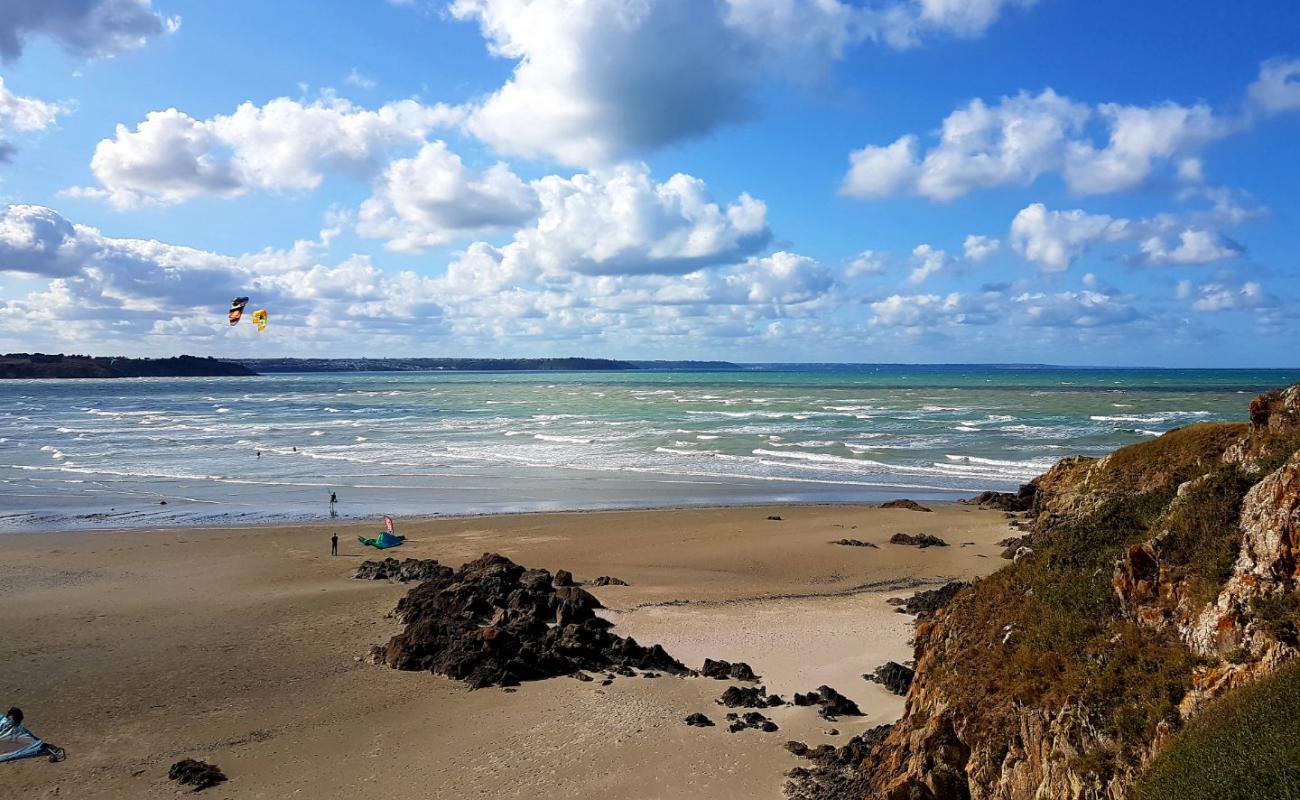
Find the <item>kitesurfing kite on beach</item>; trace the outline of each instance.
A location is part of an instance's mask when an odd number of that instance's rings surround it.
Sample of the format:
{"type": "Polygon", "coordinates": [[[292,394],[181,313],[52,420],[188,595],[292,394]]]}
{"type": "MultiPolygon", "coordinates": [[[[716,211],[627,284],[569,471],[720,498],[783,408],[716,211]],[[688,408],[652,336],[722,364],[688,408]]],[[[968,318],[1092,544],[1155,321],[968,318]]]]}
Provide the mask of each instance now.
{"type": "Polygon", "coordinates": [[[237,325],[242,317],[243,311],[249,300],[249,297],[237,297],[232,300],[228,318],[231,326],[237,325]]]}
{"type": "Polygon", "coordinates": [[[395,534],[393,521],[391,516],[385,515],[384,520],[386,529],[377,536],[372,538],[359,536],[358,539],[361,544],[374,547],[377,549],[385,549],[401,545],[405,541],[405,537],[399,536],[395,534]]]}

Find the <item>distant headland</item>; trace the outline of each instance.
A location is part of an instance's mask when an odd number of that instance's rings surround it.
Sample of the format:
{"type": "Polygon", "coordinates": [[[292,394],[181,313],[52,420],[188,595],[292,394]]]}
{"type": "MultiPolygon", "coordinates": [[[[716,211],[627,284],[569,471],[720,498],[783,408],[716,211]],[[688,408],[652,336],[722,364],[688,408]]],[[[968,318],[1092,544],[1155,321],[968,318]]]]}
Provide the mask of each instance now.
{"type": "Polygon", "coordinates": [[[70,378],[193,377],[239,377],[267,373],[468,371],[612,371],[635,370],[741,370],[740,365],[723,361],[624,361],[608,359],[570,357],[562,358],[304,358],[222,359],[184,355],[165,358],[100,357],[84,355],[10,353],[0,357],[0,379],[70,378]]]}
{"type": "Polygon", "coordinates": [[[0,379],[69,378],[197,377],[235,377],[255,375],[254,371],[240,364],[213,358],[184,355],[165,358],[98,357],[82,355],[12,353],[0,356],[0,379]]]}

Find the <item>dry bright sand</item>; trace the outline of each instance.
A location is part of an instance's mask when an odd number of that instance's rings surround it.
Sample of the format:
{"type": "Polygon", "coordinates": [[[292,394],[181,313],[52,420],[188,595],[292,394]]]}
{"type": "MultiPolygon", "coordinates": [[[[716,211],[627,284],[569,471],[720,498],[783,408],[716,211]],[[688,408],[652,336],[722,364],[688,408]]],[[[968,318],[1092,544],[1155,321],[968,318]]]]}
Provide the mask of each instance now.
{"type": "Polygon", "coordinates": [[[828,683],[858,702],[868,716],[827,723],[808,708],[783,707],[766,712],[782,727],[779,733],[687,728],[682,718],[700,710],[721,724],[725,710],[713,703],[729,683],[701,678],[619,678],[609,687],[562,678],[523,685],[518,691],[478,690],[426,673],[402,673],[355,658],[399,630],[389,613],[405,587],[349,578],[362,559],[376,555],[356,544],[357,526],[0,535],[0,707],[21,706],[33,731],[69,751],[63,764],[36,759],[0,765],[0,797],[149,798],[179,796],[165,774],[173,761],[190,756],[217,763],[231,780],[203,794],[209,798],[442,798],[479,797],[726,798],[779,797],[784,771],[798,762],[781,748],[787,738],[836,743],[900,714],[903,702],[860,676],[885,661],[909,658],[910,619],[884,602],[925,585],[986,574],[1001,565],[995,542],[1008,534],[1002,514],[939,504],[933,513],[851,506],[808,506],[501,516],[404,523],[408,542],[393,556],[435,558],[453,567],[492,550],[527,566],[571,570],[579,580],[612,574],[632,584],[594,589],[619,633],[663,646],[695,669],[706,656],[749,662],[770,690],[786,695],[828,683]],[[953,546],[923,550],[885,543],[897,531],[935,533],[953,546]],[[878,543],[879,550],[829,544],[843,536],[878,543]],[[330,530],[341,533],[340,557],[327,556],[330,530]]]}

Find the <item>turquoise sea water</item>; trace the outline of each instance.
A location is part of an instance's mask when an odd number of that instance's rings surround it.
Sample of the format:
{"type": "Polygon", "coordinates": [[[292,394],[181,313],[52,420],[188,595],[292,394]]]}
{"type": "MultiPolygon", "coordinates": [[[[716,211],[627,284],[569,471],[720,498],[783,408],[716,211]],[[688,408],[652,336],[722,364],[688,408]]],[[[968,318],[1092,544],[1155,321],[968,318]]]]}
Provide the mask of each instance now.
{"type": "Polygon", "coordinates": [[[340,516],[464,514],[512,511],[765,502],[872,500],[896,496],[940,498],[1015,487],[1067,454],[1097,455],[1195,421],[1244,418],[1251,395],[1300,380],[1300,370],[1129,370],[910,366],[902,367],[769,368],[731,372],[503,373],[375,373],[282,375],[237,379],[144,379],[101,381],[8,381],[0,385],[0,531],[318,520],[328,514],[327,491],[338,491],[340,516]]]}

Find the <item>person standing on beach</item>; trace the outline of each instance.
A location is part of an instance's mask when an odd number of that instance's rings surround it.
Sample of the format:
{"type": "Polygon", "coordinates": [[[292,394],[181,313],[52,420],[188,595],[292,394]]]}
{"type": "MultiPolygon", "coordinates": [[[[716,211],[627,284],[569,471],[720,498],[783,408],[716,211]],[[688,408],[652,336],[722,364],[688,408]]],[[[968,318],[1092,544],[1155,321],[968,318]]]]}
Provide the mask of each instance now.
{"type": "Polygon", "coordinates": [[[337,533],[333,533],[331,537],[331,556],[337,556],[338,552],[338,538],[337,533]]]}
{"type": "Polygon", "coordinates": [[[337,497],[335,492],[331,491],[330,494],[330,499],[329,501],[332,506],[337,502],[337,497]]]}

